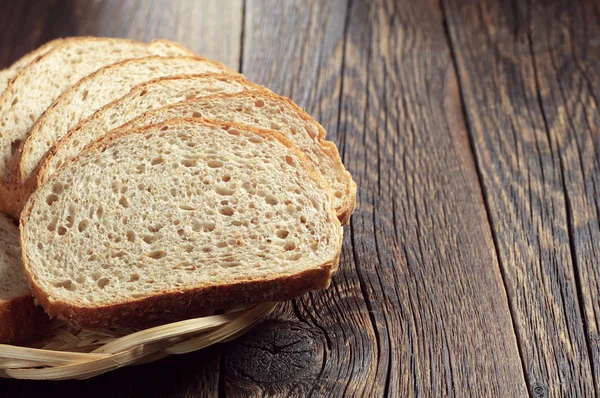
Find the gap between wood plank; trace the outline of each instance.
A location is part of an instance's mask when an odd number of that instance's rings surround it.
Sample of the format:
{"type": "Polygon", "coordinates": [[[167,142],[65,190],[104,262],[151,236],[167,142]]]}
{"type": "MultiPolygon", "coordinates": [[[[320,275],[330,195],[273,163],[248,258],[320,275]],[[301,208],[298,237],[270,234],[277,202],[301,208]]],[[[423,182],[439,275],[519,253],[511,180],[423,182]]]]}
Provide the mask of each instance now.
{"type": "Polygon", "coordinates": [[[532,387],[527,376],[524,358],[522,351],[522,343],[518,325],[515,321],[516,317],[511,299],[508,293],[507,282],[507,277],[502,259],[500,255],[500,250],[497,235],[493,223],[486,187],[484,183],[482,173],[475,148],[474,138],[471,125],[466,113],[466,106],[459,74],[458,73],[458,63],[456,58],[455,49],[450,34],[448,24],[446,8],[443,0],[439,0],[444,32],[449,49],[455,75],[458,87],[463,120],[468,134],[467,134],[472,155],[475,160],[475,168],[480,186],[488,222],[491,232],[495,250],[495,254],[498,261],[498,265],[511,317],[511,321],[517,344],[523,377],[530,397],[533,397],[532,387]]]}
{"type": "Polygon", "coordinates": [[[246,18],[246,1],[248,0],[243,0],[242,3],[242,14],[240,40],[240,52],[238,69],[239,73],[243,73],[244,48],[245,40],[246,18]]]}

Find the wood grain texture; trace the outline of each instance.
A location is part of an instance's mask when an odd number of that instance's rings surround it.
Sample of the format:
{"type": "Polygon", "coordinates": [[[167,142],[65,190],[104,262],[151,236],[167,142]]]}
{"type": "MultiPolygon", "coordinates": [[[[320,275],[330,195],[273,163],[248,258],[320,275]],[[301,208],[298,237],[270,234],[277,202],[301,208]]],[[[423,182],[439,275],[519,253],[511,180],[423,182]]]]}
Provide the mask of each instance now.
{"type": "Polygon", "coordinates": [[[470,127],[509,296],[530,393],[535,396],[594,396],[598,381],[598,326],[597,322],[599,278],[597,247],[599,238],[596,186],[600,183],[596,142],[598,138],[598,111],[594,95],[600,95],[600,86],[590,84],[598,79],[598,68],[581,69],[580,64],[598,66],[600,47],[592,41],[600,35],[597,2],[594,10],[591,2],[561,2],[556,1],[512,2],[483,1],[470,3],[449,0],[444,1],[470,127]]]}
{"type": "Polygon", "coordinates": [[[346,134],[344,158],[360,186],[359,207],[353,218],[352,229],[356,265],[371,305],[381,347],[387,346],[389,373],[388,390],[402,396],[422,395],[523,396],[526,390],[502,280],[460,109],[459,91],[438,3],[434,1],[381,1],[353,2],[345,58],[341,125],[346,134]]]}
{"type": "Polygon", "coordinates": [[[43,43],[57,37],[90,35],[95,36],[122,37],[146,41],[161,38],[177,41],[198,54],[220,61],[235,70],[239,69],[243,8],[243,0],[206,0],[200,1],[174,0],[16,0],[0,3],[0,25],[3,30],[0,35],[0,66],[8,65],[26,53],[34,49],[43,43]]]}

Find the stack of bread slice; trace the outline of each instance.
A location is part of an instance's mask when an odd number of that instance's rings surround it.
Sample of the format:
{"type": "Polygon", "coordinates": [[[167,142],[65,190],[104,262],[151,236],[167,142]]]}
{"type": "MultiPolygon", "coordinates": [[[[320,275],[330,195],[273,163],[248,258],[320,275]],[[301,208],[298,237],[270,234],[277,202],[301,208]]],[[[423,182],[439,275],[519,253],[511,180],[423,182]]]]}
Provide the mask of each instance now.
{"type": "Polygon", "coordinates": [[[47,43],[0,73],[0,211],[20,221],[20,232],[8,217],[0,217],[0,341],[14,341],[33,335],[41,315],[34,302],[40,305],[47,314],[81,327],[133,326],[138,327],[209,314],[243,304],[290,299],[311,290],[327,287],[338,265],[342,241],[342,225],[347,224],[355,207],[356,185],[342,163],[336,146],[325,138],[324,128],[293,102],[251,82],[220,63],[197,56],[180,45],[162,39],[145,44],[120,38],[64,38],[47,43]]]}

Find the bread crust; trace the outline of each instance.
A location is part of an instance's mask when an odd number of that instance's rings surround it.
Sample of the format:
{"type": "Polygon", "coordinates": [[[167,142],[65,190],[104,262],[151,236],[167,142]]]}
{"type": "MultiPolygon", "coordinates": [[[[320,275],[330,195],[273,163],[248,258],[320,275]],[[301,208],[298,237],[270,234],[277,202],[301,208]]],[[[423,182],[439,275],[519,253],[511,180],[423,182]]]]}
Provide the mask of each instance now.
{"type": "Polygon", "coordinates": [[[48,321],[48,318],[42,309],[35,305],[32,295],[25,295],[8,300],[0,301],[0,343],[11,343],[21,341],[29,338],[35,335],[43,324],[48,321]]]}
{"type": "MultiPolygon", "coordinates": [[[[32,295],[28,293],[8,299],[0,300],[0,343],[6,343],[17,342],[28,338],[36,334],[42,324],[48,319],[41,308],[36,306],[32,295]]],[[[0,214],[0,221],[10,224],[17,235],[17,228],[11,219],[0,214]]]]}
{"type": "Polygon", "coordinates": [[[23,161],[26,159],[24,155],[30,146],[35,144],[39,130],[44,124],[48,110],[63,106],[67,103],[69,94],[88,82],[105,73],[112,68],[117,68],[129,63],[136,62],[142,62],[157,59],[186,59],[200,61],[214,66],[225,73],[235,75],[239,74],[223,64],[200,56],[187,56],[175,57],[149,56],[147,57],[129,59],[102,67],[79,81],[68,90],[56,99],[52,105],[43,113],[28,133],[27,136],[16,153],[13,157],[9,165],[10,169],[9,174],[11,186],[19,187],[24,184],[28,176],[25,175],[23,161]]]}
{"type": "MultiPolygon", "coordinates": [[[[224,285],[202,286],[191,287],[183,290],[164,291],[141,299],[101,306],[82,307],[71,303],[52,299],[43,289],[34,275],[25,243],[28,238],[26,225],[41,190],[36,191],[27,202],[21,220],[21,231],[22,259],[24,270],[36,300],[50,316],[63,319],[75,326],[100,327],[123,326],[140,326],[194,316],[208,315],[216,310],[227,309],[237,305],[271,301],[287,300],[309,291],[328,287],[332,275],[338,267],[342,243],[342,228],[335,214],[333,203],[333,193],[319,172],[315,170],[306,155],[281,134],[275,131],[263,130],[234,123],[224,123],[201,119],[181,118],[132,130],[118,130],[102,137],[88,145],[72,162],[77,162],[79,158],[89,151],[102,151],[113,141],[123,136],[133,134],[143,135],[150,129],[158,129],[180,123],[185,123],[229,129],[233,128],[250,131],[265,139],[276,140],[292,150],[307,170],[310,177],[324,189],[329,191],[331,222],[337,224],[336,245],[335,255],[323,263],[303,272],[287,276],[256,280],[247,279],[224,285]]],[[[69,165],[65,163],[44,184],[52,184],[54,179],[69,165]]]]}

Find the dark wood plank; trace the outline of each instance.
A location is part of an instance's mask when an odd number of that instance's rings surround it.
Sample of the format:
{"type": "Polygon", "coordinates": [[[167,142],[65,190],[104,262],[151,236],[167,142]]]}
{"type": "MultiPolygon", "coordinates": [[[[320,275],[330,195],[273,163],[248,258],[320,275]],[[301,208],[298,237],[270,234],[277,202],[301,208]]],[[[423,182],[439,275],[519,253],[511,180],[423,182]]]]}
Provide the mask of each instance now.
{"type": "MultiPolygon", "coordinates": [[[[146,41],[156,38],[165,38],[178,41],[199,53],[222,61],[238,70],[241,51],[241,39],[243,0],[214,0],[198,2],[191,0],[137,0],[133,1],[53,0],[16,0],[8,2],[0,2],[0,66],[6,66],[37,46],[56,37],[82,35],[126,37],[146,41]]],[[[217,396],[219,389],[221,351],[223,347],[219,347],[188,355],[172,357],[154,364],[123,369],[94,379],[80,382],[33,382],[10,380],[0,380],[0,396],[14,397],[23,396],[49,397],[88,396],[110,397],[151,396],[163,397],[172,396],[217,396]]]]}
{"type": "MultiPolygon", "coordinates": [[[[586,31],[590,40],[599,35],[598,16],[583,10],[584,2],[537,1],[533,3],[485,1],[469,3],[449,0],[444,2],[458,66],[469,123],[508,290],[530,391],[535,396],[594,396],[598,375],[598,330],[594,315],[598,308],[598,258],[594,249],[598,241],[598,216],[594,188],[598,182],[598,160],[594,142],[598,137],[597,125],[587,123],[599,119],[593,95],[573,53],[573,47],[586,31]],[[578,279],[584,280],[583,303],[578,295],[578,279]],[[593,343],[592,359],[589,354],[586,338],[593,343]],[[580,310],[585,307],[585,320],[580,310]],[[576,39],[572,31],[581,33],[576,39]]],[[[585,64],[596,66],[600,58],[600,48],[587,41],[582,44],[592,51],[582,52],[585,64]]],[[[597,69],[592,77],[598,79],[597,69]]]]}
{"type": "Polygon", "coordinates": [[[14,0],[0,3],[0,66],[8,65],[27,52],[54,38],[68,36],[95,36],[122,37],[146,41],[158,38],[170,39],[179,42],[199,54],[222,62],[235,70],[239,69],[243,10],[243,0],[210,0],[206,1],[180,0],[41,0],[14,0]]]}
{"type": "MultiPolygon", "coordinates": [[[[268,2],[248,1],[246,5],[246,23],[242,71],[248,76],[293,99],[320,119],[343,152],[344,160],[359,184],[359,206],[345,237],[346,246],[340,272],[327,292],[314,293],[302,302],[305,311],[296,311],[297,323],[319,326],[332,345],[325,350],[322,374],[315,380],[320,392],[361,396],[397,395],[402,396],[422,395],[523,396],[526,389],[508,306],[460,106],[459,94],[439,7],[435,1],[350,1],[346,24],[347,35],[342,49],[340,33],[344,16],[329,2],[286,2],[286,9],[276,9],[268,2]],[[349,348],[337,345],[341,335],[350,341],[349,348]],[[341,82],[338,70],[340,59],[344,60],[341,82]],[[359,382],[351,383],[356,373],[364,375],[359,382]],[[361,339],[373,347],[359,345],[361,339]],[[366,305],[370,319],[364,318],[366,305]],[[341,91],[341,102],[335,99],[341,91]]],[[[259,374],[238,375],[228,358],[225,391],[230,393],[303,394],[305,389],[266,390],[259,374]]],[[[315,350],[314,361],[321,360],[320,350],[315,350]]]]}

